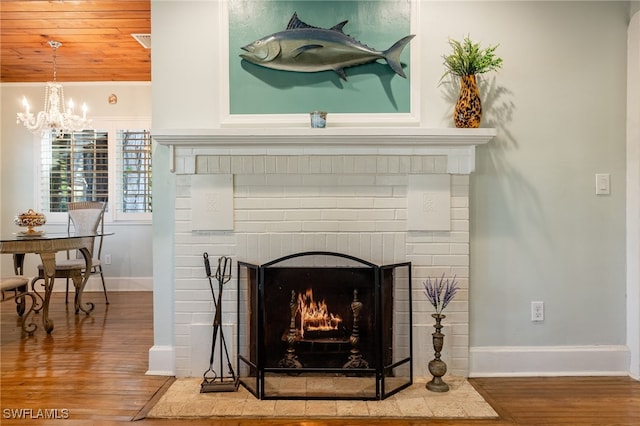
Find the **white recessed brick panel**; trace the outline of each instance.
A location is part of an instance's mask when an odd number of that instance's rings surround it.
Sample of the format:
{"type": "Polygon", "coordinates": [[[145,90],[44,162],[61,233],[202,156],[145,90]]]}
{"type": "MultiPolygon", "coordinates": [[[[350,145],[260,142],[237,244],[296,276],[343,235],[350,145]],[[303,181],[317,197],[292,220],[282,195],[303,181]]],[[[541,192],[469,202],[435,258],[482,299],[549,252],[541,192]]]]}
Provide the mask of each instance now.
{"type": "Polygon", "coordinates": [[[434,174],[432,175],[424,175],[410,175],[408,179],[408,195],[406,200],[408,211],[407,229],[410,231],[426,231],[447,230],[451,230],[451,195],[450,176],[434,174]]]}
{"type": "MultiPolygon", "coordinates": [[[[234,211],[233,200],[233,176],[224,174],[216,174],[212,175],[193,175],[191,182],[191,202],[192,230],[233,230],[233,215],[234,211]]],[[[176,218],[180,218],[180,211],[176,211],[176,218]]]]}

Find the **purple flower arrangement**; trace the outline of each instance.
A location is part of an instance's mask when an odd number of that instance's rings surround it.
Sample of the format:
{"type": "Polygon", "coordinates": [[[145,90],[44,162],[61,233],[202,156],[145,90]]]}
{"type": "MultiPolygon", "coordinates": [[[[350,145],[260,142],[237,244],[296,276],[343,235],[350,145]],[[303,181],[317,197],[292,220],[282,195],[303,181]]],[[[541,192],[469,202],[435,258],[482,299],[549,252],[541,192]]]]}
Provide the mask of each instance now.
{"type": "Polygon", "coordinates": [[[425,295],[435,309],[437,315],[439,315],[453,299],[458,289],[455,277],[450,281],[448,277],[445,281],[444,274],[438,279],[434,279],[433,282],[429,276],[423,284],[425,295]]]}

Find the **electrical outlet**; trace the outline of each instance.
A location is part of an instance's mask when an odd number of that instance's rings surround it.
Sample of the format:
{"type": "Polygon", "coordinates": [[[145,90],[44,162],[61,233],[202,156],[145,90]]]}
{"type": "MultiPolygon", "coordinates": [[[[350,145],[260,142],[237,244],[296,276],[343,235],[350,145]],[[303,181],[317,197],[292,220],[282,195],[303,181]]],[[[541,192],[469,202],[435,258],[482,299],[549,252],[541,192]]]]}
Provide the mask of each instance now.
{"type": "Polygon", "coordinates": [[[110,265],[112,261],[111,255],[110,254],[106,254],[104,257],[104,261],[105,265],[110,265]]]}
{"type": "Polygon", "coordinates": [[[544,321],[544,302],[540,301],[532,301],[531,304],[531,321],[535,322],[539,322],[544,321]]]}

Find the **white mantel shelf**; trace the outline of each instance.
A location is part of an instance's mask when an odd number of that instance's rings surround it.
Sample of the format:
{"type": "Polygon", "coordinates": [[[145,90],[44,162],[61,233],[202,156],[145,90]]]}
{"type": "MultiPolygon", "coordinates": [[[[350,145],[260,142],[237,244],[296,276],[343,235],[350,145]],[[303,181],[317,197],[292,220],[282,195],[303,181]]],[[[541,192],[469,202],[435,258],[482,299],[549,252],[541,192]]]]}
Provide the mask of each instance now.
{"type": "Polygon", "coordinates": [[[447,166],[448,173],[457,174],[470,174],[475,168],[475,146],[486,144],[497,135],[496,128],[461,129],[457,128],[390,127],[330,127],[322,129],[314,129],[307,127],[285,127],[241,128],[231,127],[214,129],[164,130],[152,130],[152,137],[157,143],[168,146],[170,150],[170,171],[182,174],[194,173],[196,151],[202,152],[203,149],[214,150],[219,154],[234,155],[262,154],[267,155],[335,155],[358,154],[381,155],[401,154],[410,155],[444,155],[448,157],[447,166]],[[178,155],[175,150],[180,148],[188,149],[188,153],[182,152],[178,155]]]}
{"type": "Polygon", "coordinates": [[[407,147],[446,146],[474,146],[488,143],[496,134],[496,128],[459,129],[455,128],[391,127],[329,127],[322,129],[314,129],[306,127],[276,128],[237,128],[152,130],[152,136],[157,142],[163,145],[194,147],[208,146],[232,148],[236,147],[253,148],[282,147],[337,146],[344,147],[403,146],[407,147]]]}

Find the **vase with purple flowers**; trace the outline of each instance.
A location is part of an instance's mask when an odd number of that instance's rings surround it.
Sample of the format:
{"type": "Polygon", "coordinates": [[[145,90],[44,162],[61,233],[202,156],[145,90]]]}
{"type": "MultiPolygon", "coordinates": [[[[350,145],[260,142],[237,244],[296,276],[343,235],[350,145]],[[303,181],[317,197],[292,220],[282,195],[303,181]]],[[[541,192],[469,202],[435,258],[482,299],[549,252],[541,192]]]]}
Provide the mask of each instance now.
{"type": "Polygon", "coordinates": [[[435,320],[434,327],[436,331],[432,334],[433,345],[435,353],[434,359],[429,362],[428,368],[433,377],[431,381],[426,384],[426,388],[435,392],[446,392],[450,389],[448,385],[442,378],[447,370],[447,365],[441,358],[441,353],[444,341],[444,335],[441,331],[443,327],[441,322],[447,316],[441,313],[453,299],[458,289],[455,277],[451,280],[445,279],[444,274],[438,279],[431,280],[429,277],[423,284],[424,288],[424,292],[428,300],[435,309],[435,313],[431,315],[435,320]]]}

